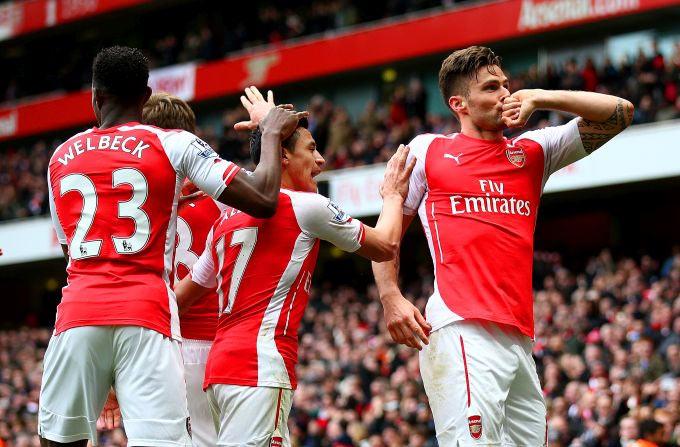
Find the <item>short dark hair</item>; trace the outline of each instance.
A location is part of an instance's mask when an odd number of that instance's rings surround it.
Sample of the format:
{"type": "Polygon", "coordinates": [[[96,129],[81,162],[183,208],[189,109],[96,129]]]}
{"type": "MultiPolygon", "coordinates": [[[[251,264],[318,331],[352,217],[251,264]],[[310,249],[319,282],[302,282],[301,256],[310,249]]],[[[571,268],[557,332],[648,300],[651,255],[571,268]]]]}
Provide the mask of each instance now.
{"type": "MultiPolygon", "coordinates": [[[[251,132],[250,139],[250,151],[251,159],[256,166],[259,163],[261,154],[261,143],[262,133],[259,128],[251,132]]],[[[308,119],[304,117],[299,120],[296,130],[286,139],[282,142],[282,146],[288,150],[293,151],[299,135],[298,129],[303,128],[308,129],[308,119]]]]}
{"type": "Polygon", "coordinates": [[[448,56],[443,62],[439,72],[439,87],[445,103],[449,107],[448,101],[451,96],[455,95],[459,95],[467,97],[469,93],[468,81],[477,74],[478,70],[483,67],[487,67],[492,74],[495,74],[492,67],[501,65],[501,58],[494,53],[490,48],[479,46],[471,46],[464,49],[455,51],[448,56]]]}
{"type": "Polygon", "coordinates": [[[149,73],[148,60],[139,49],[121,46],[113,46],[101,50],[94,59],[92,68],[93,76],[93,84],[97,89],[101,89],[106,93],[122,100],[138,99],[145,94],[148,83],[149,73]]]}
{"type": "Polygon", "coordinates": [[[641,422],[639,426],[640,434],[643,439],[649,440],[648,438],[656,433],[659,429],[663,427],[661,423],[653,419],[646,419],[641,422]]]}

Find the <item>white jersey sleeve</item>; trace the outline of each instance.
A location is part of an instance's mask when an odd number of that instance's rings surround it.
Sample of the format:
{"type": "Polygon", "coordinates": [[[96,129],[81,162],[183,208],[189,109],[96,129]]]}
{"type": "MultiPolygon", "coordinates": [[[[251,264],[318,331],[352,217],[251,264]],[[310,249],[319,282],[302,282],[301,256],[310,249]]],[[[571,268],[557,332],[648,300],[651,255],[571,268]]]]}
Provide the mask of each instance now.
{"type": "Polygon", "coordinates": [[[213,149],[206,143],[190,132],[182,131],[178,132],[168,132],[162,141],[163,146],[170,161],[178,174],[189,179],[200,189],[214,198],[217,199],[231,181],[240,170],[238,166],[225,160],[220,159],[213,149]]]}
{"type": "Polygon", "coordinates": [[[544,128],[527,132],[520,135],[515,140],[529,139],[534,141],[542,147],[544,152],[544,166],[543,187],[550,176],[555,172],[583,158],[588,155],[583,146],[578,127],[578,122],[579,118],[575,118],[564,125],[544,128]]]}
{"type": "Polygon", "coordinates": [[[207,236],[205,248],[198,260],[191,269],[191,280],[202,287],[214,289],[217,286],[216,275],[217,274],[212,255],[213,229],[211,229],[207,236]]]}
{"type": "Polygon", "coordinates": [[[410,215],[416,214],[422,200],[428,190],[425,168],[425,159],[428,147],[437,135],[434,134],[417,135],[409,144],[409,154],[407,160],[407,165],[415,156],[416,162],[409,181],[409,190],[408,195],[403,205],[403,214],[410,215]]]}
{"type": "Polygon", "coordinates": [[[302,231],[313,237],[327,241],[346,252],[353,252],[359,249],[364,241],[365,231],[363,224],[359,221],[350,217],[328,198],[316,193],[304,193],[290,192],[291,202],[299,225],[302,231]]]}
{"type": "Polygon", "coordinates": [[[48,188],[48,196],[50,212],[53,225],[57,238],[61,244],[67,244],[67,238],[58,218],[53,193],[51,182],[51,174],[48,166],[47,178],[48,188]]]}

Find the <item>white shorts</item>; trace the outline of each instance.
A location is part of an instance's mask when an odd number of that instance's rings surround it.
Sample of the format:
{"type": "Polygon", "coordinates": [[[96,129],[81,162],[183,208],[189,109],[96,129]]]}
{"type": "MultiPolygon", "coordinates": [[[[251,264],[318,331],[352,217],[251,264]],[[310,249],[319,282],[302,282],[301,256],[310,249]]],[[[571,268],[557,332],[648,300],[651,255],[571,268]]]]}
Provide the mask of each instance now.
{"type": "Polygon", "coordinates": [[[287,423],[292,404],[292,398],[293,390],[288,389],[265,387],[253,387],[217,384],[209,387],[207,392],[213,415],[218,432],[218,440],[217,445],[228,447],[246,446],[251,447],[290,447],[290,438],[287,423]]]}
{"type": "Polygon", "coordinates": [[[52,337],[45,355],[39,409],[39,433],[41,437],[63,444],[89,438],[97,446],[96,421],[100,414],[111,386],[115,387],[129,446],[191,446],[183,369],[179,343],[153,330],[134,326],[85,326],[70,329],[52,337]]]}
{"type": "Polygon", "coordinates": [[[465,320],[454,322],[433,332],[430,337],[430,342],[420,353],[420,368],[425,388],[433,414],[438,442],[441,447],[472,446],[515,446],[538,447],[546,445],[546,407],[532,354],[533,343],[530,338],[509,327],[501,327],[489,322],[465,320]]]}
{"type": "Polygon", "coordinates": [[[211,447],[217,444],[217,435],[207,396],[203,389],[203,385],[207,358],[212,344],[212,341],[184,339],[182,343],[182,354],[184,363],[188,408],[191,419],[192,439],[193,447],[211,447]]]}

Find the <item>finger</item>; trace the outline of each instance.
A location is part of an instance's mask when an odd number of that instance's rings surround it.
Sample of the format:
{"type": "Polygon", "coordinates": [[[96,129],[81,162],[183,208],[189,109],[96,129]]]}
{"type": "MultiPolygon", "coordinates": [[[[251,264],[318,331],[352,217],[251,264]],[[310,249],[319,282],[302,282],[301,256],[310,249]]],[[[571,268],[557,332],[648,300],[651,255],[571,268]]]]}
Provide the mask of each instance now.
{"type": "Polygon", "coordinates": [[[420,341],[427,343],[428,339],[427,335],[425,333],[419,324],[415,320],[411,322],[410,326],[413,333],[417,338],[416,340],[420,348],[420,341]]]}
{"type": "Polygon", "coordinates": [[[399,169],[403,169],[406,163],[408,156],[410,148],[408,146],[400,145],[400,158],[399,169]]]}
{"type": "Polygon", "coordinates": [[[252,103],[244,96],[240,96],[240,99],[242,104],[246,109],[249,113],[252,107],[252,103]]]}
{"type": "Polygon", "coordinates": [[[287,110],[294,110],[294,106],[291,104],[281,104],[275,107],[281,108],[287,110]]]}
{"type": "Polygon", "coordinates": [[[502,105],[502,109],[503,111],[519,109],[521,108],[521,103],[517,102],[513,102],[515,103],[505,103],[502,105]]]}
{"type": "Polygon", "coordinates": [[[296,112],[296,117],[299,119],[301,119],[309,116],[309,112],[308,111],[305,111],[301,112],[296,112]]]}
{"type": "Polygon", "coordinates": [[[416,339],[410,327],[408,322],[400,322],[396,327],[400,335],[400,343],[408,346],[412,348],[419,348],[419,343],[417,343],[416,339]]]}
{"type": "Polygon", "coordinates": [[[252,86],[251,87],[251,88],[254,94],[257,98],[259,100],[264,102],[265,101],[263,96],[257,88],[258,87],[252,86]]]}
{"type": "Polygon", "coordinates": [[[417,161],[415,157],[414,157],[408,164],[404,170],[404,172],[403,170],[405,176],[410,177],[415,166],[417,161]]]}
{"type": "Polygon", "coordinates": [[[253,88],[253,87],[248,87],[245,89],[245,93],[250,102],[254,103],[257,102],[258,99],[256,94],[254,93],[253,88]]]}
{"type": "Polygon", "coordinates": [[[414,313],[416,321],[423,329],[424,331],[429,333],[431,330],[432,326],[427,321],[418,309],[415,309],[414,313]]]}
{"type": "Polygon", "coordinates": [[[255,125],[253,121],[242,121],[234,124],[234,129],[238,131],[245,131],[253,129],[255,125]]]}
{"type": "Polygon", "coordinates": [[[504,99],[504,104],[521,102],[520,101],[519,98],[513,96],[509,96],[504,99]]]}
{"type": "Polygon", "coordinates": [[[273,92],[272,90],[268,90],[267,95],[267,102],[272,105],[274,105],[274,99],[273,92]]]}

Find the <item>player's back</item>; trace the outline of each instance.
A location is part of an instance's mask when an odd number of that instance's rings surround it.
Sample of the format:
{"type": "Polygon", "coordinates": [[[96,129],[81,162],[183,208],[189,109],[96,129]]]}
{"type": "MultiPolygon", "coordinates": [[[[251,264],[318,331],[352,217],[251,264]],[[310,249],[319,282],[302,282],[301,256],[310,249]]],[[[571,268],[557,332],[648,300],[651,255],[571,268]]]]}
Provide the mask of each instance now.
{"type": "Polygon", "coordinates": [[[216,268],[220,314],[217,333],[206,369],[206,384],[219,383],[248,386],[270,386],[288,388],[295,388],[294,366],[297,361],[297,331],[307,303],[318,251],[319,239],[301,228],[298,218],[306,197],[319,195],[282,190],[276,214],[271,219],[257,219],[236,210],[224,212],[213,228],[212,254],[216,268]]]}
{"type": "MultiPolygon", "coordinates": [[[[174,261],[174,282],[178,282],[187,275],[205,248],[207,238],[215,221],[220,215],[225,206],[205,195],[188,198],[179,204],[177,220],[177,242],[174,261]]],[[[181,333],[184,339],[212,341],[215,336],[217,321],[217,297],[216,292],[210,291],[193,303],[182,315],[180,319],[181,333]]]]}
{"type": "Polygon", "coordinates": [[[218,180],[221,185],[215,187],[220,193],[225,184],[222,173],[212,166],[221,161],[192,134],[180,131],[168,131],[134,122],[105,129],[94,128],[76,135],[57,148],[50,161],[48,172],[52,213],[59,240],[69,246],[68,284],[63,290],[63,297],[57,311],[56,332],[61,332],[72,327],[88,325],[137,325],[156,330],[168,336],[177,336],[179,332],[175,299],[169,282],[174,244],[177,195],[185,175],[199,172],[218,180]]]}

